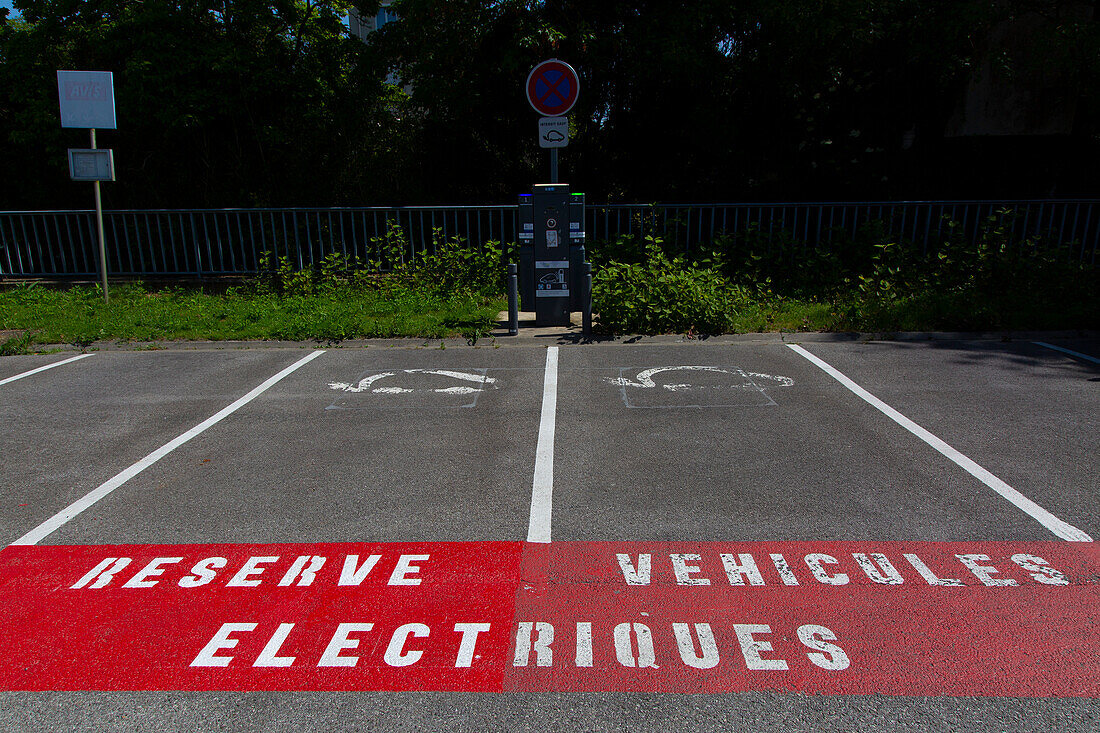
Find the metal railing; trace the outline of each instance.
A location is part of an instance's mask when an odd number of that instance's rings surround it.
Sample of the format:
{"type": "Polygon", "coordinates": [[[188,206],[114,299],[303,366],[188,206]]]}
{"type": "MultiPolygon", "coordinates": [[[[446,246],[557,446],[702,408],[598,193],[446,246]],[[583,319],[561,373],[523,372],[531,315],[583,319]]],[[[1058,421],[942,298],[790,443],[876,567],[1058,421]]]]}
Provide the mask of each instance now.
{"type": "MultiPolygon", "coordinates": [[[[399,226],[405,239],[401,259],[414,256],[416,252],[433,252],[439,241],[457,237],[470,244],[516,240],[515,206],[447,207],[270,209],[124,210],[104,211],[108,273],[118,276],[216,276],[254,273],[260,269],[263,253],[271,253],[276,259],[284,257],[298,269],[318,262],[333,252],[365,260],[383,260],[387,232],[399,226]]],[[[98,269],[94,211],[43,211],[39,212],[0,212],[0,276],[92,276],[98,269]]]]}
{"type": "MultiPolygon", "coordinates": [[[[119,210],[103,212],[109,274],[136,277],[244,275],[260,270],[262,253],[269,252],[301,269],[333,253],[380,262],[386,257],[387,233],[401,227],[401,259],[434,252],[440,241],[459,238],[468,246],[480,247],[487,241],[510,243],[517,241],[517,206],[487,206],[153,210],[119,210]]],[[[929,252],[948,236],[949,227],[955,236],[976,242],[991,216],[1016,243],[1036,241],[1045,246],[1060,245],[1070,257],[1096,265],[1100,233],[1100,200],[1042,201],[949,201],[837,203],[589,205],[586,210],[586,232],[589,243],[608,241],[622,235],[655,234],[685,251],[714,241],[721,234],[743,235],[748,231],[765,244],[783,239],[806,246],[828,245],[844,237],[856,237],[864,227],[879,227],[879,234],[929,252]]],[[[98,270],[94,211],[0,211],[0,277],[93,277],[98,270]]]]}
{"type": "Polygon", "coordinates": [[[857,238],[863,228],[878,227],[874,235],[920,248],[925,254],[949,236],[948,229],[964,241],[975,243],[988,226],[1003,227],[1010,241],[1018,243],[1030,240],[1046,246],[1064,245],[1081,261],[1096,264],[1100,233],[1100,200],[1068,200],[845,202],[684,205],[627,205],[589,206],[587,213],[587,235],[591,241],[606,241],[622,234],[653,234],[688,251],[723,234],[743,234],[752,230],[763,243],[774,242],[781,236],[806,246],[829,245],[842,238],[857,238]]]}

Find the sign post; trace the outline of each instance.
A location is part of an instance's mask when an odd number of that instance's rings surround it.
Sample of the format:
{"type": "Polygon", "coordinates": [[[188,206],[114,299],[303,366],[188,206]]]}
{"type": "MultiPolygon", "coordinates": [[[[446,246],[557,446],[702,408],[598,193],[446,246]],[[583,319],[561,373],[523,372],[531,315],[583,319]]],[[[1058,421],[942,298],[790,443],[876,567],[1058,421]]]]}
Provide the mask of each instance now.
{"type": "Polygon", "coordinates": [[[62,128],[84,128],[90,130],[91,150],[69,150],[70,175],[73,180],[93,181],[96,208],[101,283],[105,302],[108,302],[107,270],[100,184],[102,180],[114,181],[113,150],[98,151],[96,141],[96,129],[117,129],[113,89],[113,73],[109,72],[57,70],[57,76],[62,128]]]}
{"type": "Polygon", "coordinates": [[[558,150],[569,144],[569,119],[564,116],[574,105],[579,94],[579,77],[570,65],[557,59],[549,59],[535,66],[528,75],[525,87],[528,100],[534,110],[543,115],[538,123],[539,146],[550,151],[550,184],[536,184],[531,194],[522,194],[519,199],[519,219],[522,229],[519,235],[519,268],[521,297],[525,310],[535,310],[537,326],[569,326],[571,311],[580,310],[590,315],[590,302],[583,298],[578,276],[584,266],[584,194],[571,192],[568,185],[559,185],[558,166],[558,150]]]}
{"type": "Polygon", "coordinates": [[[568,121],[564,116],[574,105],[579,94],[579,79],[575,71],[569,64],[557,59],[550,59],[542,62],[532,69],[525,85],[528,101],[535,110],[544,116],[539,123],[540,147],[550,148],[551,184],[558,184],[558,149],[568,145],[568,121]]]}

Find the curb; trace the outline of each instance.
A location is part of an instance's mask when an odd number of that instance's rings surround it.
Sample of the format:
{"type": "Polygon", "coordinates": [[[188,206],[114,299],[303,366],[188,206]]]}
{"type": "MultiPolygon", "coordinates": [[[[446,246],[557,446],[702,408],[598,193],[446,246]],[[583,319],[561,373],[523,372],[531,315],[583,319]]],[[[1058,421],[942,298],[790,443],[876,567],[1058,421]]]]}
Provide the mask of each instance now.
{"type": "Polygon", "coordinates": [[[90,351],[185,351],[330,348],[335,349],[370,348],[433,349],[465,349],[601,345],[709,345],[813,343],[934,342],[995,341],[1008,342],[1046,340],[1100,339],[1100,331],[938,332],[770,332],[688,337],[682,334],[612,336],[597,334],[584,338],[579,325],[564,327],[536,327],[522,322],[518,336],[507,336],[507,324],[499,324],[492,333],[472,343],[461,337],[441,339],[410,338],[400,339],[353,339],[335,343],[320,341],[184,341],[130,342],[98,341],[83,347],[72,344],[38,344],[28,353],[78,353],[90,351]]]}

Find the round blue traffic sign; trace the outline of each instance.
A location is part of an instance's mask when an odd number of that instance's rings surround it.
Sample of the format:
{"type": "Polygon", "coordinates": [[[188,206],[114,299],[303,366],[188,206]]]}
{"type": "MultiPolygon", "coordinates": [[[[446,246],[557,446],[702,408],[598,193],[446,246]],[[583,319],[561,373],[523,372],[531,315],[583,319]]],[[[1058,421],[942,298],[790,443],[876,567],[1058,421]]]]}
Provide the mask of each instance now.
{"type": "Polygon", "coordinates": [[[526,85],[527,97],[532,107],[538,112],[546,116],[558,116],[566,114],[574,105],[579,93],[579,79],[575,71],[569,64],[555,58],[539,63],[530,73],[526,85]]]}

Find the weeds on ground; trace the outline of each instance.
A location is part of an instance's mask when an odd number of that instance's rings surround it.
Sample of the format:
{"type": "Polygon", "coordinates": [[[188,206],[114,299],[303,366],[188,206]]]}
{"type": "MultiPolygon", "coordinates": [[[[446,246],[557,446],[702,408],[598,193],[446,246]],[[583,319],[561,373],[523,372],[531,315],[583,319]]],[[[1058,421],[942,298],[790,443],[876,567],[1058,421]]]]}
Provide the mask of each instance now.
{"type": "Polygon", "coordinates": [[[0,340],[0,356],[24,355],[30,353],[30,347],[32,334],[28,331],[21,334],[0,340]]]}
{"type": "Polygon", "coordinates": [[[748,303],[747,294],[731,284],[716,270],[693,265],[682,258],[671,258],[661,249],[661,238],[646,236],[641,243],[641,257],[634,262],[608,261],[596,271],[593,283],[593,310],[599,314],[601,324],[615,332],[648,334],[670,332],[722,333],[733,329],[738,307],[748,303]]]}
{"type": "Polygon", "coordinates": [[[503,248],[495,244],[469,255],[460,241],[438,242],[435,253],[402,259],[399,254],[408,250],[403,231],[391,229],[379,244],[383,259],[368,263],[335,252],[312,267],[297,269],[286,258],[264,253],[261,273],[241,285],[216,294],[182,287],[149,290],[140,283],[113,285],[109,304],[104,304],[99,287],[75,287],[63,290],[25,285],[0,293],[0,328],[34,330],[32,339],[40,343],[72,343],[84,346],[98,340],[140,341],[269,339],[336,343],[350,338],[397,337],[442,338],[460,334],[473,343],[491,331],[503,306],[503,248]]]}
{"type": "Polygon", "coordinates": [[[1046,242],[1034,237],[1021,242],[1012,238],[1014,212],[1004,208],[981,222],[976,243],[966,236],[957,222],[944,220],[945,237],[927,247],[888,236],[882,222],[869,223],[855,233],[834,231],[831,243],[815,244],[798,241],[787,232],[766,234],[753,225],[739,234],[721,236],[709,247],[673,255],[658,236],[622,237],[596,249],[592,258],[599,263],[592,296],[604,330],[615,332],[692,332],[779,330],[852,330],[875,331],[922,330],[1076,329],[1100,328],[1100,270],[1079,258],[1080,243],[1046,242]]]}
{"type": "MultiPolygon", "coordinates": [[[[600,329],[616,333],[713,333],[755,331],[845,330],[878,331],[923,330],[1100,329],[1100,269],[1080,260],[1080,244],[1012,239],[1013,211],[1004,209],[982,221],[975,244],[954,221],[945,221],[946,236],[926,248],[888,235],[882,222],[869,223],[854,233],[833,231],[831,243],[802,243],[786,232],[764,234],[755,226],[684,255],[653,234],[624,237],[589,248],[595,267],[593,302],[600,329]]],[[[182,287],[148,291],[140,284],[113,286],[111,303],[105,306],[98,286],[59,290],[25,284],[0,293],[0,330],[24,332],[0,342],[0,353],[25,353],[33,343],[70,343],[86,346],[97,340],[246,339],[311,340],[333,343],[352,338],[414,336],[432,338],[462,335],[472,344],[488,333],[504,305],[505,263],[515,259],[515,247],[492,243],[477,249],[435,231],[428,251],[413,250],[403,229],[395,224],[372,242],[372,257],[364,260],[334,252],[310,267],[298,268],[286,258],[264,252],[260,274],[220,295],[182,287]]]]}

